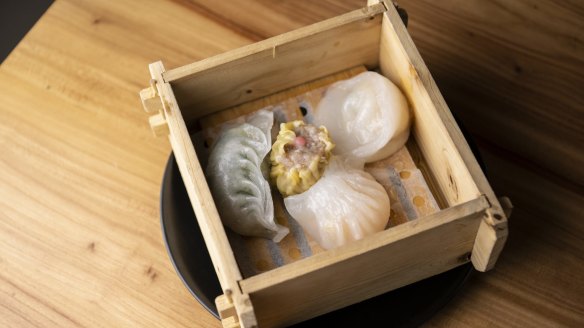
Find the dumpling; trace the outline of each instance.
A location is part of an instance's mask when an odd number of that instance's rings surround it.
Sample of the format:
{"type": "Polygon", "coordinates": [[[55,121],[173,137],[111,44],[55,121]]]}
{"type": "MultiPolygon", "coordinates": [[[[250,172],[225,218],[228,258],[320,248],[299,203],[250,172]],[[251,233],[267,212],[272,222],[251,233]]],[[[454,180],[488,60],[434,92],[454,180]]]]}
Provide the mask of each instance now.
{"type": "Polygon", "coordinates": [[[316,240],[319,245],[325,249],[335,248],[385,229],[390,215],[390,201],[385,189],[368,173],[360,169],[347,165],[342,158],[333,156],[328,166],[320,180],[304,193],[284,198],[285,207],[290,214],[303,228],[306,233],[316,240]]]}
{"type": "Polygon", "coordinates": [[[322,175],[330,157],[331,151],[334,146],[328,135],[328,132],[324,126],[318,127],[299,120],[281,124],[278,136],[272,147],[270,158],[272,166],[270,175],[282,195],[288,196],[304,192],[310,188],[322,175]]]}
{"type": "Polygon", "coordinates": [[[337,82],[328,88],[323,98],[318,105],[314,117],[314,124],[326,126],[336,145],[334,153],[354,159],[362,163],[371,162],[387,157],[392,154],[404,145],[409,136],[410,116],[407,100],[398,87],[386,78],[377,73],[368,71],[360,74],[350,79],[337,82]]]}
{"type": "Polygon", "coordinates": [[[271,239],[277,243],[288,234],[289,229],[275,223],[273,202],[268,182],[262,173],[262,164],[271,147],[271,128],[273,124],[273,113],[264,110],[258,112],[244,123],[230,128],[222,133],[214,145],[209,157],[206,173],[215,202],[223,223],[237,233],[246,236],[253,236],[271,239]]]}

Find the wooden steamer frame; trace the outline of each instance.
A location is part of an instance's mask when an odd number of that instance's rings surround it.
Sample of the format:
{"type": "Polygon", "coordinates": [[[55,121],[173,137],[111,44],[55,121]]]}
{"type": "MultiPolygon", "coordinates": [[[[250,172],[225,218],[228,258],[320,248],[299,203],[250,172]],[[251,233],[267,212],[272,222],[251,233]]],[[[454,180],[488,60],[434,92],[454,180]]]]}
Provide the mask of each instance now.
{"type": "MultiPolygon", "coordinates": [[[[145,110],[151,114],[150,123],[155,135],[168,135],[179,168],[224,294],[215,299],[224,327],[264,327],[288,325],[314,317],[443,272],[470,261],[478,271],[486,271],[494,266],[507,237],[507,216],[491,188],[405,28],[395,8],[387,2],[370,1],[367,7],[201,61],[167,71],[159,61],[150,65],[151,76],[150,87],[140,92],[145,110]],[[244,279],[236,262],[193,145],[188,127],[194,127],[201,117],[275,93],[359,65],[375,69],[398,85],[407,97],[414,115],[411,135],[420,150],[433,187],[433,192],[444,208],[435,214],[402,224],[356,242],[244,279]]],[[[503,206],[510,209],[510,204],[506,198],[503,206]]]]}

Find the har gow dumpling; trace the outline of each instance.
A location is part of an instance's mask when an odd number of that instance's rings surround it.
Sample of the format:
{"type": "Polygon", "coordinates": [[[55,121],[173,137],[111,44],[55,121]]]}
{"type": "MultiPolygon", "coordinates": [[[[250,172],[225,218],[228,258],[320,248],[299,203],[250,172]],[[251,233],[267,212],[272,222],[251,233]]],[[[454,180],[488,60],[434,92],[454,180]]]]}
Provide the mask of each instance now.
{"type": "Polygon", "coordinates": [[[317,243],[325,249],[335,248],[385,229],[390,215],[390,203],[389,198],[383,186],[376,181],[370,174],[360,169],[351,167],[338,157],[332,157],[328,167],[321,178],[308,190],[303,193],[284,198],[285,207],[290,214],[317,243]]]}
{"type": "Polygon", "coordinates": [[[224,224],[240,235],[268,238],[278,243],[289,232],[288,228],[275,223],[273,202],[269,185],[262,172],[262,164],[271,147],[271,128],[273,124],[273,112],[262,110],[251,117],[244,123],[224,131],[214,145],[210,155],[206,173],[217,208],[224,224]]]}
{"type": "Polygon", "coordinates": [[[385,158],[392,154],[404,145],[409,136],[410,116],[407,100],[397,86],[380,74],[368,71],[346,80],[340,81],[330,86],[317,107],[314,119],[315,124],[326,126],[336,145],[334,153],[354,159],[362,163],[371,162],[385,158]]]}

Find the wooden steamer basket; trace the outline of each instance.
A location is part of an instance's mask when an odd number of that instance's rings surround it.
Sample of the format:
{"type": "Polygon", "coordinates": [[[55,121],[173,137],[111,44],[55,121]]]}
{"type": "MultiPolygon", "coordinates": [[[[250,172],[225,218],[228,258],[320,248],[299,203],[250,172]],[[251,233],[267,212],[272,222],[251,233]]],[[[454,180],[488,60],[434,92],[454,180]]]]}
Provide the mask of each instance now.
{"type": "Polygon", "coordinates": [[[387,1],[370,1],[367,7],[207,59],[167,71],[159,61],[150,65],[151,76],[150,87],[140,92],[145,110],[151,114],[150,125],[157,136],[168,135],[175,157],[223,292],[215,301],[224,327],[265,327],[290,325],[401,287],[443,272],[471,261],[477,271],[487,271],[493,267],[507,238],[507,216],[502,206],[510,208],[509,200],[500,203],[491,188],[405,28],[395,8],[387,1]],[[434,214],[402,224],[355,242],[246,278],[242,276],[215,205],[190,136],[201,118],[359,65],[378,71],[399,86],[408,99],[414,118],[410,137],[419,149],[433,194],[441,202],[441,210],[434,214]]]}

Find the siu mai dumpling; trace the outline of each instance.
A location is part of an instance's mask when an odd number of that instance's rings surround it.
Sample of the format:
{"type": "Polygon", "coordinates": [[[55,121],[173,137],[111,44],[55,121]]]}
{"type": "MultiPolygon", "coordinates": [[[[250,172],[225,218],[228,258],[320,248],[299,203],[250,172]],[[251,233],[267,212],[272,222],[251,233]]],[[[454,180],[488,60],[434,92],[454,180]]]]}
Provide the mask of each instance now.
{"type": "Polygon", "coordinates": [[[354,159],[358,162],[365,163],[382,159],[391,155],[405,144],[409,135],[410,117],[407,100],[397,86],[380,74],[368,71],[360,74],[350,79],[337,82],[329,87],[316,109],[314,120],[314,124],[326,126],[332,139],[335,140],[336,147],[334,153],[343,156],[354,159]]]}
{"type": "Polygon", "coordinates": [[[292,217],[297,220],[307,234],[317,241],[319,245],[325,249],[335,248],[343,245],[348,242],[358,240],[385,229],[390,215],[390,203],[389,198],[383,186],[376,181],[370,174],[360,169],[354,168],[346,164],[342,158],[332,157],[328,167],[321,178],[306,192],[284,198],[285,207],[292,217]]]}
{"type": "Polygon", "coordinates": [[[273,202],[269,185],[262,172],[262,164],[271,148],[271,128],[273,124],[273,113],[263,110],[250,117],[247,122],[230,128],[223,132],[213,146],[206,171],[207,178],[219,213],[223,223],[237,233],[241,235],[268,238],[278,243],[290,231],[285,227],[275,223],[273,202]]]}
{"type": "Polygon", "coordinates": [[[292,195],[304,192],[317,182],[323,173],[330,157],[331,151],[334,146],[325,127],[319,127],[297,120],[281,124],[279,133],[276,140],[272,146],[270,158],[272,166],[270,175],[282,195],[286,197],[292,195]]]}

